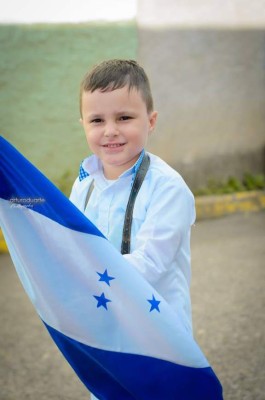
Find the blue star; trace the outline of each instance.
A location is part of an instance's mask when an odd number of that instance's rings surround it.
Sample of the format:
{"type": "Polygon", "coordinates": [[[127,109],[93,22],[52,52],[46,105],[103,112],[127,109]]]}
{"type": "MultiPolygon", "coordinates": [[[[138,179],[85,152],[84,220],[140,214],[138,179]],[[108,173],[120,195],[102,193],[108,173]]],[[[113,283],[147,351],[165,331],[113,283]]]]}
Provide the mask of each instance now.
{"type": "Polygon", "coordinates": [[[109,282],[114,279],[115,279],[115,278],[108,275],[107,268],[103,274],[102,274],[98,272],[97,273],[100,277],[99,281],[101,281],[106,282],[109,287],[110,285],[110,283],[109,282]]]}
{"type": "Polygon", "coordinates": [[[161,301],[156,300],[153,294],[152,298],[153,296],[152,300],[148,300],[148,301],[151,305],[150,312],[154,310],[158,310],[156,311],[160,312],[159,307],[159,305],[161,301]]]}
{"type": "Polygon", "coordinates": [[[102,306],[107,310],[107,303],[112,301],[108,299],[107,299],[104,294],[103,292],[100,296],[94,296],[96,295],[92,296],[98,301],[97,307],[98,309],[101,305],[102,306]]]}

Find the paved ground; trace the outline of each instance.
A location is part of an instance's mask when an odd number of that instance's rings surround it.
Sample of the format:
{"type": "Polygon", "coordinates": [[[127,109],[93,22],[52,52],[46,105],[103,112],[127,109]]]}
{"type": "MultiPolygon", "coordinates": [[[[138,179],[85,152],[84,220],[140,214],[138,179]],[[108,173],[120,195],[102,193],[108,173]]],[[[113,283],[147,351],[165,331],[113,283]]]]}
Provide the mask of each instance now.
{"type": "MultiPolygon", "coordinates": [[[[265,400],[265,381],[264,377],[265,355],[265,292],[264,288],[265,276],[265,213],[254,213],[243,215],[235,215],[215,220],[201,221],[193,228],[192,245],[193,273],[192,292],[195,336],[222,382],[226,400],[265,400]]],[[[89,395],[55,347],[23,291],[17,278],[8,255],[0,255],[0,313],[1,317],[0,332],[0,400],[79,400],[88,399],[89,395]]]]}

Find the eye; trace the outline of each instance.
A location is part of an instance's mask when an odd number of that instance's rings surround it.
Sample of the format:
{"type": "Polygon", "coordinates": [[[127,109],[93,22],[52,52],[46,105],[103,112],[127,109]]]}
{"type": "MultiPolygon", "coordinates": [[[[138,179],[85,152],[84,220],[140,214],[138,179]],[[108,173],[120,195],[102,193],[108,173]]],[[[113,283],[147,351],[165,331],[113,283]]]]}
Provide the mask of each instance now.
{"type": "Polygon", "coordinates": [[[121,116],[120,119],[122,121],[126,121],[132,119],[132,117],[127,115],[123,115],[125,116],[121,116]]]}
{"type": "Polygon", "coordinates": [[[89,122],[91,123],[98,124],[102,122],[102,119],[100,118],[97,118],[93,119],[89,122]]]}

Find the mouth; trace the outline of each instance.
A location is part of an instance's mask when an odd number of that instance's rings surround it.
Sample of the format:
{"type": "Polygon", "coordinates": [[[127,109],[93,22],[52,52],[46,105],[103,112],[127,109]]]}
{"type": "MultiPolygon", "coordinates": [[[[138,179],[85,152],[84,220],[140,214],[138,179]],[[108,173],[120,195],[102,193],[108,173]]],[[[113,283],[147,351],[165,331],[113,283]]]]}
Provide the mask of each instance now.
{"type": "Polygon", "coordinates": [[[108,148],[117,148],[121,147],[125,145],[125,143],[107,143],[109,144],[104,144],[103,147],[108,148]]]}

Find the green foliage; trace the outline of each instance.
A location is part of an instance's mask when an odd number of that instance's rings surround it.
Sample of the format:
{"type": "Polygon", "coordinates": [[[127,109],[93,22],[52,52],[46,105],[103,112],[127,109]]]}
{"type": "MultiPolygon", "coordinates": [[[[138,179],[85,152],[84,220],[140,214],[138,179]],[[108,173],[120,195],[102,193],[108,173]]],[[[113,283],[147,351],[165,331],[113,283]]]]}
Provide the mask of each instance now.
{"type": "Polygon", "coordinates": [[[215,195],[230,194],[243,191],[264,190],[265,188],[265,174],[259,174],[253,175],[249,173],[245,173],[242,180],[234,177],[230,177],[224,181],[220,181],[212,178],[208,180],[207,186],[198,189],[194,191],[195,196],[215,195]]]}
{"type": "Polygon", "coordinates": [[[244,178],[243,183],[247,190],[261,190],[265,188],[265,175],[263,174],[254,175],[254,176],[248,173],[247,172],[244,176],[244,178]]]}

